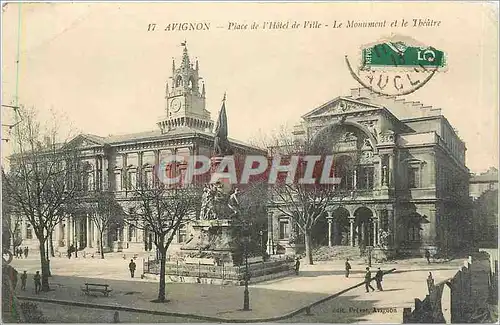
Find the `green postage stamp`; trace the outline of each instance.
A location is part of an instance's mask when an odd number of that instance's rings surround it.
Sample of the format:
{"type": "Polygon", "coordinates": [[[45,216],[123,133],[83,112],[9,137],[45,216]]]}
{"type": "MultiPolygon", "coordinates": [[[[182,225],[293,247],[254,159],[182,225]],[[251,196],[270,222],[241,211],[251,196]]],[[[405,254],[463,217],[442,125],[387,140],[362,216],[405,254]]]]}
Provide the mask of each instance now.
{"type": "Polygon", "coordinates": [[[367,69],[383,67],[394,67],[434,69],[444,68],[446,63],[445,53],[431,46],[427,47],[423,47],[411,46],[402,41],[394,42],[389,41],[371,46],[362,50],[362,69],[367,69]]]}

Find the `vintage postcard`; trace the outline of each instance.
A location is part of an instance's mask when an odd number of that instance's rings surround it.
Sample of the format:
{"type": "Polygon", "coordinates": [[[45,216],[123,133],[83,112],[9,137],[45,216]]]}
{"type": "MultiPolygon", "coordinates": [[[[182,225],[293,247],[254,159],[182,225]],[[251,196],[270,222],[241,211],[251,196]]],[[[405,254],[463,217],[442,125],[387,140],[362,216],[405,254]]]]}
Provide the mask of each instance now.
{"type": "Polygon", "coordinates": [[[498,4],[493,2],[100,2],[11,2],[2,2],[2,320],[7,323],[445,323],[498,323],[498,4]]]}

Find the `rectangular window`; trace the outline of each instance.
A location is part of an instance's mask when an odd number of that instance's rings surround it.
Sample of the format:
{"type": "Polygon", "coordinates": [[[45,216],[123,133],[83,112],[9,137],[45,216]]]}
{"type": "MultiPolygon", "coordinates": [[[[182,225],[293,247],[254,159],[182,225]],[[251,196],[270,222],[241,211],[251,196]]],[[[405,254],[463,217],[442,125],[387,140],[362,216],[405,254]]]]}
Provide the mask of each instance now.
{"type": "Polygon", "coordinates": [[[279,222],[279,239],[285,239],[289,238],[289,224],[288,220],[283,220],[279,222]]]}
{"type": "Polygon", "coordinates": [[[149,170],[145,172],[145,183],[147,188],[152,188],[153,186],[153,175],[152,171],[149,170]]]}
{"type": "Polygon", "coordinates": [[[115,179],[116,189],[117,191],[121,191],[122,189],[122,182],[121,173],[115,173],[115,179]]]}
{"type": "Polygon", "coordinates": [[[130,171],[128,174],[128,189],[130,190],[135,189],[137,181],[136,178],[136,172],[134,171],[130,171]]]}
{"type": "Polygon", "coordinates": [[[181,225],[178,230],[178,243],[182,243],[186,241],[187,237],[187,230],[185,225],[181,225]]]}
{"type": "Polygon", "coordinates": [[[416,225],[411,225],[408,229],[407,236],[409,241],[419,241],[420,239],[420,227],[416,225]]]}
{"type": "Polygon", "coordinates": [[[26,239],[32,239],[33,237],[32,228],[31,224],[26,224],[26,239]]]}
{"type": "Polygon", "coordinates": [[[129,225],[128,232],[128,240],[129,242],[134,240],[135,242],[136,233],[136,229],[134,225],[129,225]]]}
{"type": "Polygon", "coordinates": [[[374,168],[370,166],[371,167],[362,167],[359,169],[358,178],[358,183],[357,187],[360,189],[373,189],[374,180],[373,182],[374,174],[374,168]]]}
{"type": "Polygon", "coordinates": [[[417,167],[410,167],[408,171],[408,182],[409,188],[416,188],[420,187],[420,181],[419,172],[419,168],[417,167]]]}

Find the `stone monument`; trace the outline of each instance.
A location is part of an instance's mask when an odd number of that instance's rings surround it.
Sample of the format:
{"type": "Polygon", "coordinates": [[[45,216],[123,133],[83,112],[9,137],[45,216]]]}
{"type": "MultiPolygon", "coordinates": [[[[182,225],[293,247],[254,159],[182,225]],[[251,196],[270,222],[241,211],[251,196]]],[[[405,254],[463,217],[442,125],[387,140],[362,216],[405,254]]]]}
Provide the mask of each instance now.
{"type": "Polygon", "coordinates": [[[219,179],[214,183],[206,184],[202,195],[201,209],[198,219],[191,224],[191,238],[181,249],[183,255],[187,255],[192,258],[202,258],[206,261],[212,259],[215,265],[241,265],[244,261],[245,248],[250,257],[262,257],[261,253],[254,241],[248,241],[244,243],[243,233],[246,216],[242,213],[239,198],[240,192],[229,181],[218,174],[218,168],[225,157],[232,156],[233,151],[227,137],[228,130],[224,96],[222,105],[215,128],[214,144],[210,175],[212,179],[219,179]]]}

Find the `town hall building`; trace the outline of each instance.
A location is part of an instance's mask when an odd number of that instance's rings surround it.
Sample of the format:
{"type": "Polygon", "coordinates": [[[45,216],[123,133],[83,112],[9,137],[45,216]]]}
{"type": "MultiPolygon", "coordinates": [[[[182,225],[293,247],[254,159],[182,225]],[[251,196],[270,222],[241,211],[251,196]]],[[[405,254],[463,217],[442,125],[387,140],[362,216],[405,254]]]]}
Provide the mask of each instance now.
{"type": "MultiPolygon", "coordinates": [[[[207,157],[212,156],[214,137],[214,122],[211,118],[211,113],[206,107],[206,90],[199,73],[199,61],[191,62],[185,43],[179,67],[173,59],[170,80],[165,83],[165,115],[158,118],[156,130],[147,132],[103,137],[91,134],[80,134],[69,142],[78,148],[85,167],[85,176],[83,181],[84,191],[88,192],[106,190],[113,191],[118,202],[127,207],[126,201],[132,199],[134,189],[139,182],[154,183],[154,166],[158,166],[163,157],[174,155],[180,156],[203,155],[207,157]]],[[[94,253],[99,249],[97,229],[88,215],[69,216],[55,228],[53,235],[53,246],[56,251],[66,252],[71,245],[80,250],[94,253]]],[[[105,232],[104,241],[105,251],[113,251],[134,252],[154,249],[154,241],[153,234],[134,226],[134,222],[141,222],[137,219],[111,227],[105,232]]],[[[38,241],[28,221],[22,220],[19,230],[23,239],[22,245],[37,249],[38,241]]],[[[235,155],[256,154],[264,155],[265,151],[240,141],[229,139],[235,155]]],[[[175,249],[180,247],[186,241],[188,229],[184,226],[179,229],[171,246],[175,249]]],[[[179,164],[176,168],[182,179],[186,169],[186,164],[179,164]]]]}

